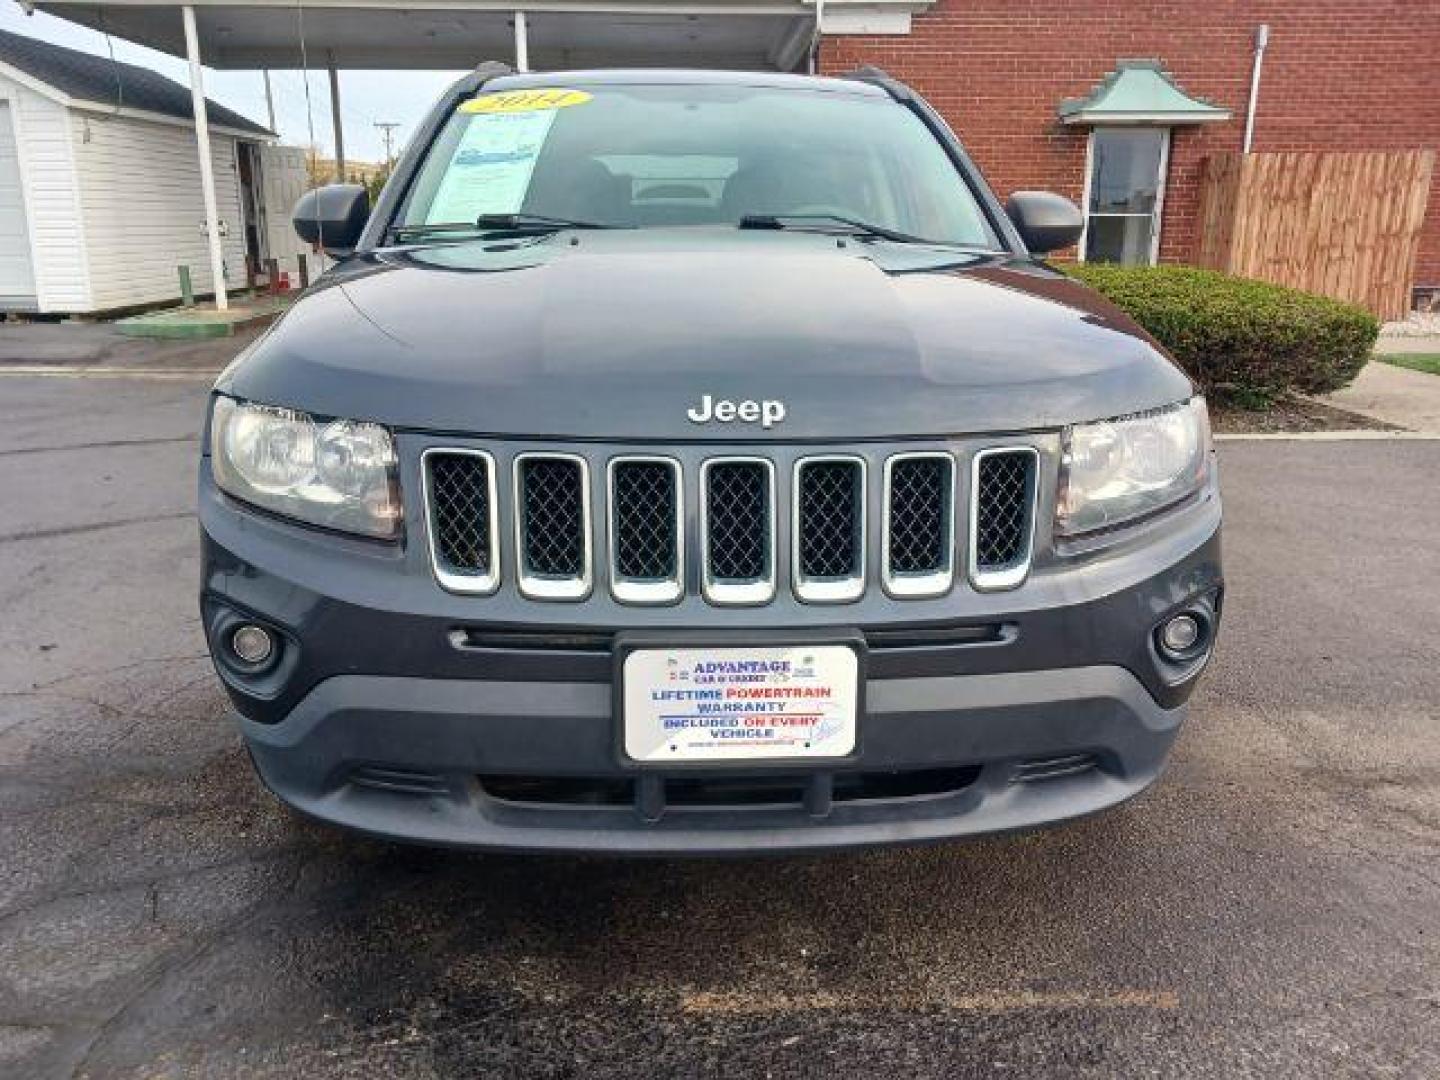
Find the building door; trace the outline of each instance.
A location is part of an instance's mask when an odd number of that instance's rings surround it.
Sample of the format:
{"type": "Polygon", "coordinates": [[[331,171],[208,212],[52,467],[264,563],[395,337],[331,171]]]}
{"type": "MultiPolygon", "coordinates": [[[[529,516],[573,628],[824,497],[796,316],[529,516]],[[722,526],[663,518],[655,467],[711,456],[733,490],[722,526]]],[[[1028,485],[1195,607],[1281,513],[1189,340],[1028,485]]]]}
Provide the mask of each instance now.
{"type": "Polygon", "coordinates": [[[1169,127],[1097,127],[1092,130],[1088,146],[1085,203],[1086,226],[1079,250],[1083,261],[1123,263],[1129,265],[1154,265],[1158,256],[1161,219],[1170,143],[1169,127]]]}
{"type": "Polygon", "coordinates": [[[0,101],[0,311],[33,311],[37,308],[31,249],[11,105],[8,101],[0,101]]]}
{"type": "Polygon", "coordinates": [[[303,254],[309,257],[312,270],[318,270],[321,260],[310,253],[308,248],[295,233],[291,220],[295,204],[310,187],[306,165],[306,153],[303,148],[279,145],[264,145],[259,148],[259,157],[261,185],[260,190],[266,230],[265,244],[268,256],[280,260],[281,270],[298,271],[297,257],[303,254]]]}
{"type": "Polygon", "coordinates": [[[264,270],[264,261],[268,256],[265,244],[264,206],[260,198],[259,157],[257,144],[244,141],[236,141],[237,166],[242,220],[247,264],[255,275],[260,275],[264,270]]]}

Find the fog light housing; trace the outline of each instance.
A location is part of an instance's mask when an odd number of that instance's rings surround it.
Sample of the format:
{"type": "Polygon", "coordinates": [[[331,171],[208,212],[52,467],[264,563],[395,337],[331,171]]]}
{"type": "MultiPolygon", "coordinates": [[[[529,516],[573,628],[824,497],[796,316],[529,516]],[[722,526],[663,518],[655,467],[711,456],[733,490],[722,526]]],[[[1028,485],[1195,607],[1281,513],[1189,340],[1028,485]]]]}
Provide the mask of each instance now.
{"type": "Polygon", "coordinates": [[[252,623],[243,623],[232,631],[229,638],[230,649],[239,660],[248,665],[256,667],[266,664],[275,655],[276,645],[274,637],[267,629],[252,623]]]}
{"type": "Polygon", "coordinates": [[[1162,657],[1174,663],[1187,663],[1202,655],[1209,646],[1210,634],[1210,619],[1200,610],[1187,610],[1171,617],[1157,627],[1155,633],[1155,644],[1162,657]]]}
{"type": "Polygon", "coordinates": [[[1192,614],[1184,613],[1169,620],[1160,628],[1160,645],[1170,653],[1183,654],[1192,649],[1199,639],[1202,630],[1198,621],[1192,614]]]}

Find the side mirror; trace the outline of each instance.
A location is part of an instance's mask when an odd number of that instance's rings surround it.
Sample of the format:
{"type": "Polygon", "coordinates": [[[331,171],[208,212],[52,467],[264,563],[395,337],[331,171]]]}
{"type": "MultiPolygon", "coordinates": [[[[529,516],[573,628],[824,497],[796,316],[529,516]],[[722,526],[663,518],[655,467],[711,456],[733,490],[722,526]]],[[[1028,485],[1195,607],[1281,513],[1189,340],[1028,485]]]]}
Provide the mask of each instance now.
{"type": "Polygon", "coordinates": [[[311,245],[317,245],[331,255],[346,255],[353,251],[367,222],[370,210],[368,190],[359,184],[334,184],[309,191],[298,201],[292,214],[292,223],[300,238],[311,245]]]}
{"type": "Polygon", "coordinates": [[[1077,242],[1084,228],[1084,218],[1079,208],[1067,198],[1054,193],[1039,191],[1019,191],[1011,194],[1006,203],[1006,211],[1031,253],[1041,254],[1065,248],[1077,242]]]}

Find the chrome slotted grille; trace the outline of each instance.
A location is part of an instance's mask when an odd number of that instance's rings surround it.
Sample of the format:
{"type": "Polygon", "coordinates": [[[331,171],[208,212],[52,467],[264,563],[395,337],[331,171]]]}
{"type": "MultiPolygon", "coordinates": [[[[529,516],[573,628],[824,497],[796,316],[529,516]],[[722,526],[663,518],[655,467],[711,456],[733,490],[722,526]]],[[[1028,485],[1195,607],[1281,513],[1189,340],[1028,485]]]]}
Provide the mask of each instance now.
{"type": "Polygon", "coordinates": [[[894,596],[938,595],[948,589],[953,579],[953,459],[946,453],[898,454],[887,461],[883,572],[887,590],[894,596]]]}
{"type": "Polygon", "coordinates": [[[978,453],[974,460],[972,484],[971,559],[973,583],[980,589],[999,589],[1017,586],[1028,571],[1031,552],[1038,457],[1033,447],[987,449],[978,453]]]}
{"type": "Polygon", "coordinates": [[[871,573],[896,600],[943,596],[953,587],[962,550],[971,585],[982,591],[1016,588],[1026,579],[1032,558],[1040,455],[1034,445],[989,446],[960,456],[945,448],[879,455],[779,453],[789,476],[780,502],[776,462],[767,456],[671,457],[525,451],[502,459],[501,466],[487,449],[431,448],[421,455],[432,568],[439,583],[451,592],[492,593],[502,581],[498,525],[514,531],[504,558],[523,596],[540,600],[580,600],[590,595],[597,572],[592,544],[601,541],[603,578],[617,601],[640,604],[677,603],[697,581],[703,597],[715,604],[765,604],[776,598],[779,572],[787,566],[795,598],[806,603],[844,603],[863,597],[871,573]],[[872,461],[881,485],[875,511],[884,518],[876,529],[869,521],[867,489],[872,461]],[[867,547],[872,533],[882,552],[872,569],[867,547]],[[496,483],[504,477],[509,485],[507,502],[496,502],[496,483]],[[603,497],[600,510],[592,511],[591,478],[603,497]],[[956,507],[957,488],[968,492],[968,514],[956,507]],[[687,550],[700,561],[695,575],[687,579],[687,550]],[[787,560],[777,560],[776,542],[785,535],[787,560]],[[598,539],[593,527],[594,511],[603,514],[598,539]],[[957,481],[960,461],[966,464],[966,483],[957,481]]]}
{"type": "Polygon", "coordinates": [[[678,551],[675,470],[663,462],[626,462],[616,465],[612,489],[612,512],[615,517],[614,558],[617,575],[636,580],[668,580],[675,576],[678,551]]]}
{"type": "Polygon", "coordinates": [[[796,594],[805,601],[836,601],[852,599],[864,590],[864,465],[861,459],[834,457],[801,459],[795,469],[794,553],[796,594]]]}
{"type": "Polygon", "coordinates": [[[752,603],[768,601],[774,590],[774,470],[768,461],[757,459],[717,459],[704,465],[702,528],[703,533],[704,585],[707,596],[718,603],[752,603]]]}
{"type": "Polygon", "coordinates": [[[423,465],[430,529],[432,565],[441,584],[455,591],[477,593],[492,592],[498,582],[497,568],[494,464],[489,455],[475,451],[433,451],[426,454],[423,465]]]}
{"type": "Polygon", "coordinates": [[[610,537],[614,592],[618,599],[635,602],[671,602],[682,596],[683,538],[682,485],[680,465],[669,459],[627,458],[611,462],[609,493],[611,530],[610,537]]]}
{"type": "Polygon", "coordinates": [[[583,458],[556,454],[525,454],[516,459],[515,477],[517,516],[517,550],[519,554],[521,590],[529,595],[546,599],[575,599],[589,592],[590,579],[589,522],[590,516],[587,467],[583,458]]]}

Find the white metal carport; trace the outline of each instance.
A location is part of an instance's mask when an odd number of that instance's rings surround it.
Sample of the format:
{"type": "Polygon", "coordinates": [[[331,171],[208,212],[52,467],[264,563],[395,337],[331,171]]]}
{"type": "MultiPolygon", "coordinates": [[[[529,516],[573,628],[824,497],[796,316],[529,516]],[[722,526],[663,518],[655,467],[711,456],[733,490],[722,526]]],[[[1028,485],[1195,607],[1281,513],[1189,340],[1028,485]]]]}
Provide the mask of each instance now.
{"type": "Polygon", "coordinates": [[[0,305],[13,310],[28,309],[35,301],[35,284],[25,212],[23,188],[12,106],[9,101],[0,100],[0,305]]]}
{"type": "MultiPolygon", "coordinates": [[[[222,260],[210,159],[202,64],[218,69],[329,68],[337,163],[343,171],[343,143],[336,72],[341,69],[464,69],[487,59],[509,59],[519,70],[644,66],[794,70],[803,66],[821,32],[907,34],[912,14],[929,8],[934,0],[507,0],[400,0],[198,0],[182,5],[145,0],[16,0],[23,5],[189,60],[213,274],[220,281],[222,260]]],[[[216,292],[217,306],[227,306],[223,290],[216,292]]]]}

